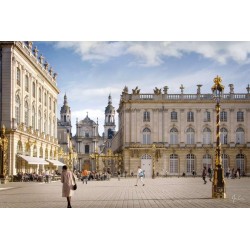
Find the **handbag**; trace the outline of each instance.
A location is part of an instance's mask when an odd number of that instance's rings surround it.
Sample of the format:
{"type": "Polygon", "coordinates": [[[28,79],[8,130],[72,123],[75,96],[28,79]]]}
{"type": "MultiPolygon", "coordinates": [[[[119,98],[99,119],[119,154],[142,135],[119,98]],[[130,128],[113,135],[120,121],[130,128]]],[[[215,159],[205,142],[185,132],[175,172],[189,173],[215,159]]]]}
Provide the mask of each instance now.
{"type": "Polygon", "coordinates": [[[77,188],[77,186],[74,175],[72,172],[72,177],[74,181],[75,184],[73,186],[73,190],[76,190],[77,188]]]}

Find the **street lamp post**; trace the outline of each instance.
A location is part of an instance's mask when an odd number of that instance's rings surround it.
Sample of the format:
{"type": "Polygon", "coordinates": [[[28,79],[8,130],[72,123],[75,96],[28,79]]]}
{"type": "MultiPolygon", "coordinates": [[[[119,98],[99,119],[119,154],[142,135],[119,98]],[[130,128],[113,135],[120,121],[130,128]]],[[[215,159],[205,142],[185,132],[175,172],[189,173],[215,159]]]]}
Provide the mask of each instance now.
{"type": "Polygon", "coordinates": [[[216,101],[216,144],[215,159],[215,163],[214,176],[212,186],[212,198],[226,198],[226,190],[223,170],[222,166],[221,153],[220,130],[220,101],[223,93],[224,87],[221,83],[222,81],[221,77],[217,76],[214,80],[214,84],[212,88],[213,95],[216,101]]]}
{"type": "Polygon", "coordinates": [[[153,157],[152,158],[153,161],[152,164],[153,162],[152,166],[153,164],[152,169],[152,179],[156,178],[155,177],[155,157],[156,147],[154,143],[152,146],[152,151],[153,157]]]}

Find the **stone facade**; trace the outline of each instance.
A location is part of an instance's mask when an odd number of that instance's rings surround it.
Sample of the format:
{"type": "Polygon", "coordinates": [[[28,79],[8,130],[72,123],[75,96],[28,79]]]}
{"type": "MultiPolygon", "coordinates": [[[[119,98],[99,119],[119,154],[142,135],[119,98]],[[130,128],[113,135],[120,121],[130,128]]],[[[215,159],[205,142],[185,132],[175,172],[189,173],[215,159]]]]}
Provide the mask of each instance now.
{"type": "Polygon", "coordinates": [[[56,81],[56,74],[46,61],[43,61],[44,58],[41,54],[38,59],[38,52],[37,48],[32,49],[32,42],[0,42],[0,62],[1,66],[0,83],[1,88],[0,99],[1,106],[0,113],[1,125],[5,125],[7,134],[9,141],[8,154],[9,164],[8,175],[14,175],[18,172],[42,172],[48,167],[51,171],[55,169],[55,165],[30,164],[20,156],[27,156],[44,159],[57,159],[58,144],[57,139],[57,122],[56,118],[57,110],[57,97],[59,93],[56,81]]]}
{"type": "MultiPolygon", "coordinates": [[[[137,166],[142,166],[146,172],[146,176],[151,177],[153,172],[160,175],[183,175],[191,175],[193,170],[200,176],[203,166],[214,167],[214,161],[216,142],[216,120],[215,101],[211,93],[205,94],[201,94],[201,85],[198,85],[197,94],[183,94],[184,86],[181,87],[181,94],[167,94],[168,89],[167,85],[163,90],[155,88],[154,93],[146,94],[141,94],[137,86],[130,94],[126,86],[122,93],[118,110],[119,118],[119,129],[112,141],[112,151],[123,154],[123,171],[132,172],[136,173],[137,166]]],[[[250,169],[249,161],[250,157],[250,102],[249,85],[246,93],[235,94],[232,83],[230,85],[230,93],[224,94],[221,103],[221,123],[220,125],[222,149],[222,162],[225,169],[229,168],[235,170],[240,167],[242,174],[250,175],[250,169]]]]}

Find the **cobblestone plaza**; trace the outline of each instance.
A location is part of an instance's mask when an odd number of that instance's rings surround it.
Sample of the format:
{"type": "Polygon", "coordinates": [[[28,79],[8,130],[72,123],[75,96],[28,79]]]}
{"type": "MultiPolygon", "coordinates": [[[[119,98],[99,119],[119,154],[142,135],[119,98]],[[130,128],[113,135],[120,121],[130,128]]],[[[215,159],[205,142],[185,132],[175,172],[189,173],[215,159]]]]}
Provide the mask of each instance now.
{"type": "MultiPolygon", "coordinates": [[[[226,179],[226,187],[227,199],[212,199],[212,183],[208,181],[204,186],[202,179],[198,177],[195,178],[189,177],[184,178],[170,177],[168,178],[145,179],[146,186],[139,185],[135,187],[136,178],[122,178],[119,182],[116,177],[108,181],[89,181],[87,185],[78,180],[78,188],[72,198],[72,204],[73,208],[250,208],[250,178],[247,177],[239,179],[226,179]]],[[[14,182],[0,185],[0,208],[66,208],[66,199],[61,196],[61,183],[58,181],[49,183],[25,182],[14,182]]]]}

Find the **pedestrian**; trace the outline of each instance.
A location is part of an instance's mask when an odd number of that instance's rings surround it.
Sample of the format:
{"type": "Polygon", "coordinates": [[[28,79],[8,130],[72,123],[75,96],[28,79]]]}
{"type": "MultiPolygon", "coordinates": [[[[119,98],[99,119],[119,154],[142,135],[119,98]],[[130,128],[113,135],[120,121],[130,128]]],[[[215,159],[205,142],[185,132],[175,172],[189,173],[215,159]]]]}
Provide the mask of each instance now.
{"type": "Polygon", "coordinates": [[[234,167],[231,172],[231,179],[234,179],[234,167]]]}
{"type": "Polygon", "coordinates": [[[117,175],[118,177],[118,181],[120,181],[120,178],[121,174],[119,170],[118,170],[117,175]]]}
{"type": "Polygon", "coordinates": [[[127,172],[125,169],[125,177],[126,179],[127,172]]]}
{"type": "Polygon", "coordinates": [[[67,199],[67,204],[68,202],[67,208],[71,208],[71,198],[74,193],[73,189],[73,185],[75,185],[75,179],[73,173],[70,171],[68,169],[66,165],[65,165],[62,167],[61,182],[63,184],[62,189],[62,197],[66,197],[67,199]]]}
{"type": "Polygon", "coordinates": [[[209,165],[208,172],[210,183],[212,180],[212,170],[210,166],[209,165]]]}
{"type": "Polygon", "coordinates": [[[88,172],[85,168],[82,172],[82,180],[84,185],[84,181],[85,181],[87,185],[88,176],[88,172]]]}
{"type": "Polygon", "coordinates": [[[193,168],[192,174],[194,178],[195,176],[195,170],[193,168]]]}
{"type": "Polygon", "coordinates": [[[202,174],[202,177],[204,181],[204,185],[205,184],[207,183],[206,179],[207,171],[205,166],[204,166],[202,174]]]}
{"type": "Polygon", "coordinates": [[[136,185],[134,186],[138,186],[138,181],[140,178],[140,182],[141,181],[143,185],[141,186],[144,186],[145,185],[143,180],[144,176],[144,171],[139,167],[141,166],[138,166],[137,177],[136,185]]]}
{"type": "Polygon", "coordinates": [[[229,178],[230,174],[230,168],[228,167],[226,171],[226,175],[227,179],[229,178]]]}
{"type": "Polygon", "coordinates": [[[237,176],[240,180],[240,168],[238,166],[237,170],[237,174],[238,172],[237,176]]]}

